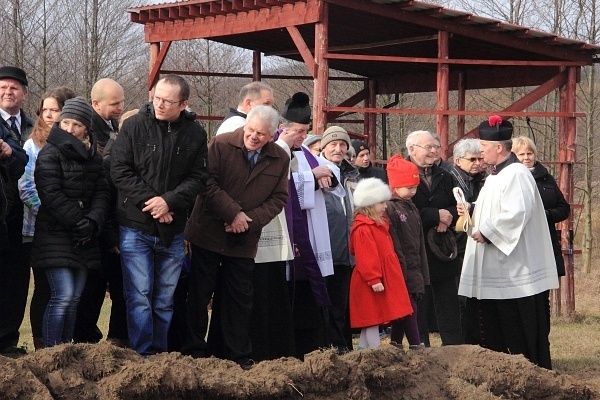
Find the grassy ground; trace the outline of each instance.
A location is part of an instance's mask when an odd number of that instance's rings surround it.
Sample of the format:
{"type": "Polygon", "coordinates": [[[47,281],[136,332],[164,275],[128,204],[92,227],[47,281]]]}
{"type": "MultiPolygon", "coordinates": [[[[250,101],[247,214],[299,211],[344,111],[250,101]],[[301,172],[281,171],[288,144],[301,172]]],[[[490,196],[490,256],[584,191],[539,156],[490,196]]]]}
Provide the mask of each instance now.
{"type": "MultiPolygon", "coordinates": [[[[574,323],[567,323],[561,318],[553,318],[550,337],[552,358],[554,369],[558,372],[571,374],[585,382],[600,393],[600,302],[598,298],[600,291],[600,268],[596,268],[590,275],[584,275],[576,272],[575,278],[576,296],[576,317],[574,323]]],[[[33,351],[33,345],[29,320],[29,310],[27,309],[25,318],[21,327],[21,336],[20,345],[24,347],[29,351],[33,351]]],[[[106,335],[110,311],[110,298],[107,297],[102,310],[99,322],[99,327],[106,335]]],[[[431,338],[431,346],[440,346],[439,335],[433,334],[431,338]]],[[[29,292],[31,297],[32,285],[29,292]]]]}

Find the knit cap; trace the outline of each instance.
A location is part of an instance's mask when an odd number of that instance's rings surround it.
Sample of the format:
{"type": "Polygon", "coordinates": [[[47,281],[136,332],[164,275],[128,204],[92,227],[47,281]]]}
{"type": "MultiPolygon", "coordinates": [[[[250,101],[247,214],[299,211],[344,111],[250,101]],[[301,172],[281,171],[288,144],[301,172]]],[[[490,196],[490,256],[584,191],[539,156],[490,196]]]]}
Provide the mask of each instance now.
{"type": "Polygon", "coordinates": [[[366,207],[385,201],[390,200],[392,195],[390,188],[381,180],[377,178],[367,178],[359,181],[353,193],[354,203],[356,207],[366,207]]]}
{"type": "Polygon", "coordinates": [[[395,188],[408,187],[417,186],[420,182],[419,172],[417,166],[413,163],[404,159],[399,155],[395,153],[388,161],[386,170],[390,187],[395,188]]]}
{"type": "Polygon", "coordinates": [[[331,126],[323,132],[323,137],[321,141],[321,148],[323,149],[331,142],[335,140],[342,140],[346,142],[348,149],[351,147],[351,142],[350,137],[345,129],[338,126],[331,126]]]}
{"type": "Polygon", "coordinates": [[[88,130],[90,129],[92,121],[92,116],[93,110],[90,104],[82,97],[78,96],[79,97],[72,98],[65,101],[60,117],[61,121],[66,118],[73,119],[78,121],[85,125],[88,130]]]}
{"type": "Polygon", "coordinates": [[[356,155],[358,156],[361,151],[365,150],[369,150],[369,148],[367,144],[363,141],[359,140],[355,140],[353,141],[352,142],[352,146],[354,149],[356,155]]]}

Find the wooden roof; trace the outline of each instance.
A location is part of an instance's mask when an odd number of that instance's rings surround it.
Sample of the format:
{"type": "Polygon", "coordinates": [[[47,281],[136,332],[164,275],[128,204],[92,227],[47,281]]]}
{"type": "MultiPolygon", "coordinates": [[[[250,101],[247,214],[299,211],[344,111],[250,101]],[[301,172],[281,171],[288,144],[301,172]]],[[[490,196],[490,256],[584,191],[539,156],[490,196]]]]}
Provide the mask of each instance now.
{"type": "Polygon", "coordinates": [[[193,0],[132,8],[128,10],[132,22],[145,24],[145,42],[160,42],[202,38],[235,46],[299,61],[303,58],[286,27],[295,26],[310,52],[314,54],[315,33],[314,24],[323,20],[323,2],[328,3],[329,45],[328,63],[330,68],[378,80],[378,93],[415,92],[435,91],[438,56],[437,32],[441,30],[449,32],[449,59],[443,60],[450,65],[449,90],[457,89],[458,72],[467,73],[466,89],[529,86],[540,84],[555,76],[561,66],[582,66],[591,64],[600,52],[600,47],[520,26],[416,1],[391,0],[193,0]]]}

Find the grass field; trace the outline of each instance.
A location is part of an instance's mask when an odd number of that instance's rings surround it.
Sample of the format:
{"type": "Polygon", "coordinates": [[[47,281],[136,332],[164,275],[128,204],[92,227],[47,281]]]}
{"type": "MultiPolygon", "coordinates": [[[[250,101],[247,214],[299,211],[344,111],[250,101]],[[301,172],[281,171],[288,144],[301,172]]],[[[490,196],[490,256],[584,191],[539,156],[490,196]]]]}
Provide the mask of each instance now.
{"type": "MultiPolygon", "coordinates": [[[[569,324],[560,318],[553,318],[550,337],[552,358],[554,369],[558,372],[571,374],[585,382],[600,393],[600,268],[596,268],[590,275],[584,275],[576,272],[575,276],[576,306],[576,315],[575,322],[569,324]]],[[[24,347],[29,351],[34,351],[29,320],[29,310],[27,309],[25,318],[21,327],[21,339],[19,345],[24,347]]],[[[107,333],[111,299],[107,297],[103,307],[99,321],[99,327],[105,335],[107,333]]],[[[431,340],[432,346],[440,346],[439,336],[433,334],[431,340]]],[[[29,290],[31,297],[32,285],[29,290]]]]}

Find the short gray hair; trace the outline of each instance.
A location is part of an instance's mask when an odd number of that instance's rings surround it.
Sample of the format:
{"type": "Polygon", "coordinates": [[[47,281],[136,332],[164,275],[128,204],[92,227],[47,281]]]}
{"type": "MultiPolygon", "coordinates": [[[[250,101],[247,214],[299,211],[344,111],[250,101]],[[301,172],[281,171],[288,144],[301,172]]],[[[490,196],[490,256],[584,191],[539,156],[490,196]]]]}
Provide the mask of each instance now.
{"type": "Polygon", "coordinates": [[[478,139],[470,138],[466,138],[459,141],[454,145],[453,152],[453,159],[461,158],[465,157],[466,154],[470,153],[479,155],[481,152],[480,144],[478,139]]]}
{"type": "Polygon", "coordinates": [[[406,145],[407,151],[410,146],[411,146],[415,144],[415,139],[420,136],[423,135],[428,135],[433,138],[435,139],[435,137],[433,133],[429,131],[423,130],[418,130],[410,133],[408,135],[406,139],[406,145]]]}
{"type": "Polygon", "coordinates": [[[277,111],[273,107],[265,105],[257,105],[251,109],[247,115],[246,121],[248,121],[255,117],[269,125],[271,135],[274,135],[278,128],[279,119],[279,115],[277,111]]]}

